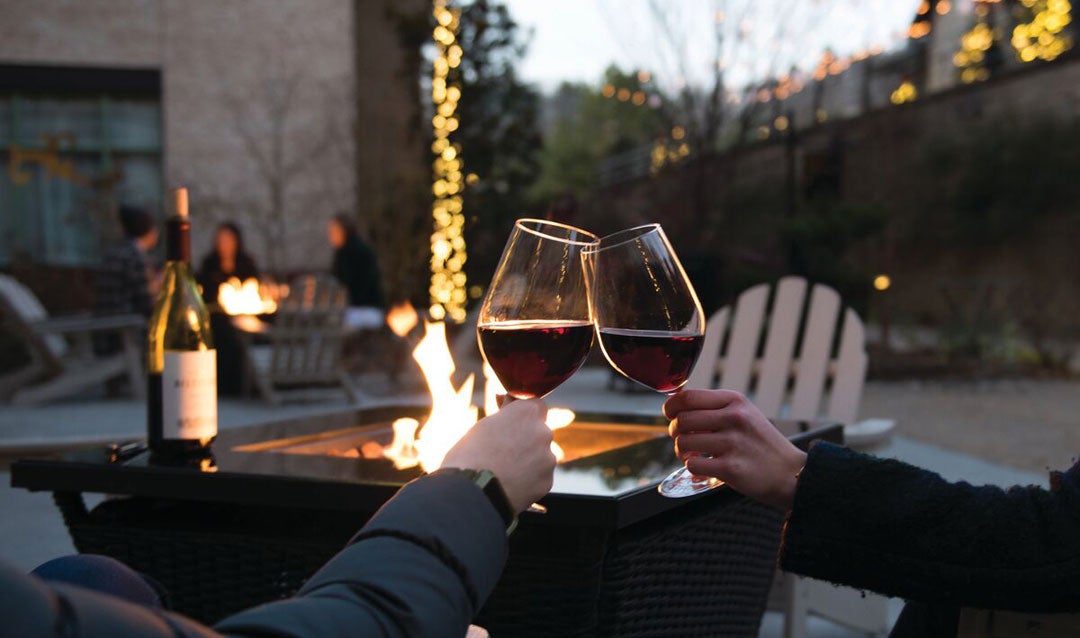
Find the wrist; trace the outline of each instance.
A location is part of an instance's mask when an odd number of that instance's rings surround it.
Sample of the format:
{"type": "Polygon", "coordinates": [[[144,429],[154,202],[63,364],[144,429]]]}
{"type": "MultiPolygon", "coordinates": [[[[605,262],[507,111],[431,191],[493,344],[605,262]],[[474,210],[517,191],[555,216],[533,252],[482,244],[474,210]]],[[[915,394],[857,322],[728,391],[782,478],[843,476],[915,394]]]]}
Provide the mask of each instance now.
{"type": "Polygon", "coordinates": [[[783,465],[784,468],[782,478],[772,501],[773,505],[785,511],[791,511],[800,475],[806,463],[807,455],[801,450],[795,449],[783,465]]]}
{"type": "Polygon", "coordinates": [[[491,470],[454,467],[444,467],[437,472],[457,473],[469,479],[483,492],[502,521],[508,537],[515,530],[518,522],[517,512],[497,476],[491,470]]]}

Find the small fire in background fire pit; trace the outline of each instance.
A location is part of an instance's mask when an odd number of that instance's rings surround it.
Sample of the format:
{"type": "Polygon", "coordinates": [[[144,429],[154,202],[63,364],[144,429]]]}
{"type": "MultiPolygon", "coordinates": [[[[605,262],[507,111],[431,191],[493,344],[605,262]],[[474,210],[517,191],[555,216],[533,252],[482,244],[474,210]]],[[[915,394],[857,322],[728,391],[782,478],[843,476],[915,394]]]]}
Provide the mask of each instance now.
{"type": "Polygon", "coordinates": [[[219,287],[218,296],[218,303],[226,314],[234,316],[272,314],[277,311],[277,299],[279,291],[277,286],[262,284],[255,278],[248,278],[242,282],[239,278],[231,277],[219,287]]]}
{"type": "Polygon", "coordinates": [[[386,322],[388,326],[395,335],[402,338],[406,337],[415,327],[419,321],[419,316],[415,309],[409,301],[405,301],[401,303],[393,305],[386,315],[386,322]]]}
{"type": "MultiPolygon", "coordinates": [[[[441,322],[425,322],[425,334],[413,352],[413,357],[420,367],[432,398],[431,414],[423,424],[413,418],[400,418],[393,422],[394,439],[390,445],[381,450],[381,454],[392,461],[397,469],[406,469],[420,465],[427,473],[438,469],[450,448],[473,427],[479,417],[479,409],[472,404],[475,376],[470,374],[459,388],[455,388],[452,381],[455,365],[446,340],[445,325],[441,322]]],[[[497,396],[505,391],[491,369],[485,364],[484,412],[490,415],[498,411],[497,396]]],[[[395,333],[403,337],[411,331],[406,329],[410,307],[396,306],[387,318],[395,333]],[[401,313],[402,320],[394,319],[395,313],[401,313]]],[[[553,430],[571,425],[575,418],[574,412],[564,408],[553,408],[548,411],[547,423],[553,430]]],[[[376,444],[369,444],[359,451],[366,458],[377,458],[376,444]]],[[[552,442],[552,450],[558,460],[564,459],[564,451],[556,444],[552,442]]],[[[412,321],[415,326],[417,319],[413,309],[412,321]]]]}

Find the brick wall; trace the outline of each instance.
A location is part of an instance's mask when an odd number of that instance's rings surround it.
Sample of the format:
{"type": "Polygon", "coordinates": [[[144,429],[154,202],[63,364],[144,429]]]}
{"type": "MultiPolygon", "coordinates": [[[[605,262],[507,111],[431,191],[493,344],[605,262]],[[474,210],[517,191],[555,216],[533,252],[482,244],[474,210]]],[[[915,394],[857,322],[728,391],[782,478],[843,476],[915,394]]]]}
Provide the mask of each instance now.
{"type": "Polygon", "coordinates": [[[235,219],[245,231],[259,264],[285,272],[327,267],[330,257],[323,226],[336,212],[356,212],[364,228],[372,218],[396,209],[398,191],[420,187],[428,172],[422,160],[422,137],[415,129],[419,95],[412,59],[400,49],[394,13],[426,10],[426,3],[385,0],[99,0],[0,0],[0,62],[111,67],[147,67],[161,69],[165,182],[170,187],[185,185],[191,189],[195,229],[193,245],[197,257],[209,249],[215,221],[235,219]]]}

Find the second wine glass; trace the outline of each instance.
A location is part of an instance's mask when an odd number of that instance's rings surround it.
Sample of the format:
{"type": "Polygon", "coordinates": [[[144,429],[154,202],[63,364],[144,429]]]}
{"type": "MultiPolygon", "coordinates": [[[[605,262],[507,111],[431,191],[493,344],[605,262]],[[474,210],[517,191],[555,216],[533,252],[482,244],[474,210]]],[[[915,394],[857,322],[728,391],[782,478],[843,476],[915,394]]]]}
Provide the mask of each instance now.
{"type": "MultiPolygon", "coordinates": [[[[700,353],[704,341],[705,317],[692,285],[660,225],[650,224],[608,235],[583,251],[590,289],[591,312],[605,357],[616,370],[628,378],[655,391],[671,396],[678,392],[687,381],[700,353]]],[[[666,496],[676,497],[689,496],[718,486],[722,483],[716,479],[695,476],[683,468],[676,471],[660,484],[660,492],[666,496]]]]}
{"type": "Polygon", "coordinates": [[[581,251],[598,240],[595,235],[571,226],[538,219],[520,219],[515,224],[481,308],[478,323],[478,338],[482,354],[510,396],[517,399],[543,398],[566,380],[582,365],[592,345],[593,335],[581,251]]]}

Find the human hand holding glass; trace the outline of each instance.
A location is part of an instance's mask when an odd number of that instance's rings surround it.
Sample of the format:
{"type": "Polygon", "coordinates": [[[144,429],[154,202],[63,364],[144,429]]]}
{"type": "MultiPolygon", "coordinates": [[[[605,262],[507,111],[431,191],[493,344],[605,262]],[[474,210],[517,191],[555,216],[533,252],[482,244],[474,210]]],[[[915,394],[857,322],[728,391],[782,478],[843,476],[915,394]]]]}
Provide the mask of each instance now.
{"type": "MultiPolygon", "coordinates": [[[[700,353],[704,340],[705,320],[699,300],[669,241],[658,224],[650,224],[608,235],[583,251],[589,285],[591,313],[605,357],[616,370],[628,378],[655,391],[671,396],[677,393],[687,381],[700,353]]],[[[659,486],[660,494],[671,497],[689,496],[722,485],[718,479],[693,475],[684,467],[671,474],[659,486]]]]}

